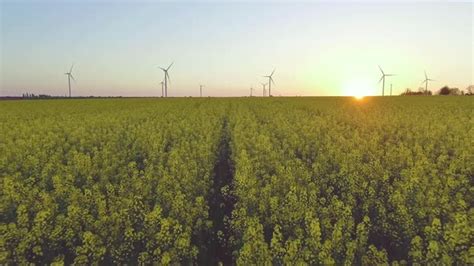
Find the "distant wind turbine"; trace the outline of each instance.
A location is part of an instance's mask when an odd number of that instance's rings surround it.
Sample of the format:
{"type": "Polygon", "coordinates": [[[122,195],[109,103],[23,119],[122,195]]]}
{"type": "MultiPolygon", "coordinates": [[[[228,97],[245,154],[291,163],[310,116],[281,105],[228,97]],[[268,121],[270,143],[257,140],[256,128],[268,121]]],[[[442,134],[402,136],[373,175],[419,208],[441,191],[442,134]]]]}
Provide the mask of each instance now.
{"type": "Polygon", "coordinates": [[[75,82],[74,76],[73,78],[72,72],[74,65],[73,63],[72,65],[69,72],[67,72],[64,74],[68,76],[68,83],[69,93],[69,97],[71,97],[71,77],[75,82]]]}
{"type": "Polygon", "coordinates": [[[170,80],[168,72],[171,67],[174,63],[173,61],[168,67],[168,68],[164,69],[166,68],[158,67],[164,71],[164,83],[165,93],[165,97],[169,96],[168,95],[167,93],[168,91],[168,82],[170,82],[170,80]]]}
{"type": "Polygon", "coordinates": [[[250,87],[250,97],[254,96],[253,95],[253,87],[250,87]]]}
{"type": "Polygon", "coordinates": [[[395,76],[395,74],[385,74],[381,67],[379,66],[381,65],[378,66],[382,74],[382,76],[379,81],[379,84],[382,80],[383,81],[382,90],[382,96],[384,96],[385,79],[385,77],[391,76],[395,76]]]}
{"type": "Polygon", "coordinates": [[[392,96],[392,82],[390,85],[390,96],[392,96]]]}
{"type": "Polygon", "coordinates": [[[269,78],[269,83],[268,81],[269,89],[269,96],[273,96],[271,94],[271,86],[272,82],[275,86],[275,84],[272,77],[275,71],[275,69],[274,69],[271,74],[267,76],[262,76],[265,77],[269,78]]]}
{"type": "Polygon", "coordinates": [[[432,79],[429,79],[426,72],[427,71],[424,71],[425,77],[425,79],[421,84],[425,83],[425,93],[427,93],[428,89],[428,81],[436,81],[432,79]]]}
{"type": "Polygon", "coordinates": [[[265,89],[267,84],[265,83],[261,83],[261,84],[263,87],[262,96],[266,96],[266,89],[265,89]]]}
{"type": "Polygon", "coordinates": [[[200,97],[202,97],[202,91],[203,85],[200,85],[200,97]]]}

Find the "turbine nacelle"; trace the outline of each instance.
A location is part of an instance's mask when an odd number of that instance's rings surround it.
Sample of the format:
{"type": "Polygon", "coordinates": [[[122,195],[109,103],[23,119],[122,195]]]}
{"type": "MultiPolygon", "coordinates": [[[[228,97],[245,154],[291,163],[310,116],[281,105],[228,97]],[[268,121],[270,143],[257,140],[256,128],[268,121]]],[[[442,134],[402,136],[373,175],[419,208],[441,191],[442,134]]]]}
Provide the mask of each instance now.
{"type": "Polygon", "coordinates": [[[173,61],[167,68],[159,67],[157,68],[159,68],[164,72],[165,76],[165,81],[166,79],[165,83],[170,82],[171,82],[170,79],[168,72],[168,71],[172,66],[174,63],[173,61]]]}
{"type": "Polygon", "coordinates": [[[428,78],[426,71],[424,71],[425,77],[425,79],[422,83],[422,84],[427,82],[430,81],[435,81],[435,80],[428,78]]]}
{"type": "Polygon", "coordinates": [[[275,85],[275,83],[272,77],[275,71],[275,70],[274,68],[270,75],[262,76],[269,79],[269,84],[271,84],[275,85]]]}
{"type": "Polygon", "coordinates": [[[73,74],[72,76],[72,72],[74,65],[75,64],[72,64],[69,72],[64,73],[64,74],[69,76],[70,77],[75,81],[73,74]]]}

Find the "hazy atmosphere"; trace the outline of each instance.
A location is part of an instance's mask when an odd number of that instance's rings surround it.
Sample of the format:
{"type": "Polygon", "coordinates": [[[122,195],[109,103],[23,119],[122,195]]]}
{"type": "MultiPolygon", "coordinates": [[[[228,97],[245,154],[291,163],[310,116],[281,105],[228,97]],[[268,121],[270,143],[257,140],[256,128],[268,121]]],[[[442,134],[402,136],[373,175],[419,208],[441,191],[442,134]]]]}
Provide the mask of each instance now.
{"type": "Polygon", "coordinates": [[[267,81],[261,76],[268,75],[275,68],[273,95],[379,95],[380,91],[378,64],[386,71],[398,75],[387,80],[386,88],[393,84],[394,93],[398,94],[407,88],[418,89],[426,71],[435,82],[430,83],[430,90],[436,90],[445,85],[462,89],[473,83],[473,3],[469,2],[391,2],[387,3],[361,2],[307,2],[303,3],[261,2],[257,3],[191,2],[169,2],[147,1],[140,3],[133,2],[77,1],[2,1],[0,5],[1,13],[1,81],[0,96],[15,96],[27,92],[38,94],[67,95],[67,79],[64,73],[75,63],[72,96],[160,96],[163,73],[157,66],[167,67],[171,62],[169,96],[199,96],[199,83],[204,85],[203,96],[247,96],[252,85],[256,94],[263,92],[260,83],[267,81]]]}

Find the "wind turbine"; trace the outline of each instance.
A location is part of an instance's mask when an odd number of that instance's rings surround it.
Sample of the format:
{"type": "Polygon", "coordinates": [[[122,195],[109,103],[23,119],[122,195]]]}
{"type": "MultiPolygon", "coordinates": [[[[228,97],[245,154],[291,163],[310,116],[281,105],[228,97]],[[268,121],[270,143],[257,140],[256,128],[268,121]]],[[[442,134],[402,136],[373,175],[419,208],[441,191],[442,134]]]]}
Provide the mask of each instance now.
{"type": "Polygon", "coordinates": [[[390,96],[392,96],[392,82],[390,85],[390,96]]]}
{"type": "Polygon", "coordinates": [[[253,87],[250,87],[250,97],[254,96],[253,95],[253,87]]]}
{"type": "Polygon", "coordinates": [[[74,76],[73,78],[72,72],[74,65],[73,63],[72,65],[69,72],[67,72],[64,74],[68,76],[68,83],[69,93],[69,97],[71,97],[71,77],[75,82],[74,76]]]}
{"type": "Polygon", "coordinates": [[[161,84],[162,96],[160,97],[164,97],[164,82],[162,81],[159,83],[161,84]]]}
{"type": "Polygon", "coordinates": [[[269,83],[268,81],[269,89],[269,96],[271,96],[271,85],[272,83],[275,84],[272,77],[275,71],[275,69],[274,69],[271,74],[267,76],[262,76],[265,77],[269,78],[269,83]]]}
{"type": "Polygon", "coordinates": [[[202,91],[203,85],[200,85],[200,97],[202,97],[202,91]]]}
{"type": "Polygon", "coordinates": [[[427,91],[428,87],[428,81],[436,81],[432,79],[429,79],[426,72],[427,71],[424,71],[425,77],[425,79],[421,84],[425,83],[425,93],[427,93],[428,89],[427,91]]]}
{"type": "Polygon", "coordinates": [[[169,76],[168,71],[174,63],[173,61],[168,67],[168,68],[164,69],[166,68],[158,67],[164,71],[164,83],[165,93],[165,97],[167,97],[168,82],[170,82],[170,80],[169,76]]]}
{"type": "Polygon", "coordinates": [[[267,84],[266,83],[261,83],[261,84],[263,87],[262,97],[263,96],[267,95],[266,94],[266,90],[265,89],[267,84]]]}
{"type": "Polygon", "coordinates": [[[381,65],[378,66],[382,74],[382,76],[380,80],[379,79],[379,84],[382,80],[383,81],[382,92],[382,96],[384,96],[385,79],[385,77],[389,76],[393,76],[396,74],[385,74],[381,67],[379,66],[381,65]]]}

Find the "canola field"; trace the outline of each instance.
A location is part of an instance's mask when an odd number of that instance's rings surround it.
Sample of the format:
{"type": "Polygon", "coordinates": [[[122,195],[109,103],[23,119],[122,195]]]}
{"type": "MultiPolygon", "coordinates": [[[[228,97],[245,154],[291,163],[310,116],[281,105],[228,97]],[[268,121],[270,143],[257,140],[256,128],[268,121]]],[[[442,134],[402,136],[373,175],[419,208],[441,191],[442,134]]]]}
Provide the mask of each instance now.
{"type": "Polygon", "coordinates": [[[2,101],[0,106],[0,264],[111,264],[288,265],[335,265],[474,264],[474,100],[469,97],[369,97],[359,100],[349,97],[280,98],[82,99],[2,101]]]}

